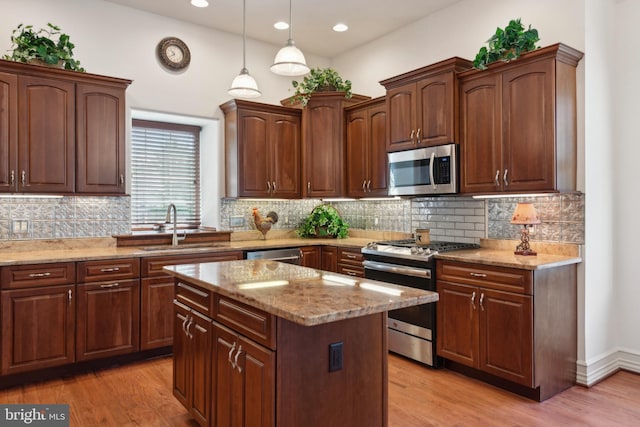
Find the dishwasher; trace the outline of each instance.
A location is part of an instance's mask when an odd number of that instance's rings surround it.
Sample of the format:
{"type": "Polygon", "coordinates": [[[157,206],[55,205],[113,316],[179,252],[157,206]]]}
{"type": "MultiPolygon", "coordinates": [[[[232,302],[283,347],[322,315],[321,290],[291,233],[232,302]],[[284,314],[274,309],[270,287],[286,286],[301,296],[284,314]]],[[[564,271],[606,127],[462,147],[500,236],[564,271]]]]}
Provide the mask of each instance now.
{"type": "Polygon", "coordinates": [[[281,249],[270,249],[254,251],[246,251],[246,260],[265,259],[284,262],[291,264],[300,265],[302,258],[302,251],[298,248],[285,248],[281,249]]]}

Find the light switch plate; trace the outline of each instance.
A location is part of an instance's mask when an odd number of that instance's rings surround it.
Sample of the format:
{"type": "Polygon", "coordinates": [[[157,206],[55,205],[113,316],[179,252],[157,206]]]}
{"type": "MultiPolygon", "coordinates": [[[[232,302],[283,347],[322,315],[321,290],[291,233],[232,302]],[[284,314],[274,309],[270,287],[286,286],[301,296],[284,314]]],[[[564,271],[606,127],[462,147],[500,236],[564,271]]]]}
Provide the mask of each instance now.
{"type": "Polygon", "coordinates": [[[240,216],[234,216],[230,217],[230,227],[241,227],[245,225],[245,221],[244,217],[240,216]]]}

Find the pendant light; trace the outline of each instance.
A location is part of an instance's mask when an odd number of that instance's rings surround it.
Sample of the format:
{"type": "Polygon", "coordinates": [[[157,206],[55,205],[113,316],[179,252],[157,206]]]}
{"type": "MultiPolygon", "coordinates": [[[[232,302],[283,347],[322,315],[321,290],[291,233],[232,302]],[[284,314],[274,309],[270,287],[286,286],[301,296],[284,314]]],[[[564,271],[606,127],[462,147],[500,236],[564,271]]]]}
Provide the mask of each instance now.
{"type": "Polygon", "coordinates": [[[246,67],[246,0],[243,0],[243,66],[239,75],[236,76],[232,82],[231,88],[227,92],[234,97],[243,98],[256,98],[262,95],[258,88],[257,83],[253,77],[249,73],[246,67]]]}
{"type": "Polygon", "coordinates": [[[305,58],[302,52],[296,47],[292,37],[292,13],[291,0],[289,0],[290,4],[289,31],[289,37],[286,46],[279,50],[275,58],[274,63],[270,68],[273,73],[285,76],[300,76],[309,73],[310,69],[306,64],[305,58]]]}

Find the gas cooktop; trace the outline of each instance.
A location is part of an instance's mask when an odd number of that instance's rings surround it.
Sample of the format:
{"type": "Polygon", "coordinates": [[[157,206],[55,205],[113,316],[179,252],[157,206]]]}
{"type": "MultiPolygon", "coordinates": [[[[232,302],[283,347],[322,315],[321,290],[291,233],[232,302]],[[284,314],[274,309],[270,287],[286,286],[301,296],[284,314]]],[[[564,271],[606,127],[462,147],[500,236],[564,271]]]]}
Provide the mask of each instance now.
{"type": "Polygon", "coordinates": [[[417,244],[414,239],[406,239],[402,240],[397,240],[374,242],[369,243],[365,248],[362,248],[361,253],[366,254],[399,258],[412,259],[426,261],[434,255],[440,252],[447,252],[457,250],[479,248],[478,244],[440,241],[432,241],[428,244],[417,244]]]}

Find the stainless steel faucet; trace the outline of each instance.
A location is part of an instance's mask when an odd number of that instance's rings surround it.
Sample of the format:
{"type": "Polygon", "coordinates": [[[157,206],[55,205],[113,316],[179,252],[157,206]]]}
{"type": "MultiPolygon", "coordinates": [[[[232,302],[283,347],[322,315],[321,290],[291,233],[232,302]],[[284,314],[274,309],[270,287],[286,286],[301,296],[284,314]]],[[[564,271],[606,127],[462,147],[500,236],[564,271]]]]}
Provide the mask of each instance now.
{"type": "Polygon", "coordinates": [[[186,239],[186,232],[184,232],[183,236],[179,237],[177,234],[177,210],[175,204],[171,203],[168,207],[165,222],[167,223],[171,223],[171,215],[173,211],[173,227],[172,242],[172,246],[178,246],[178,241],[186,239]]]}

